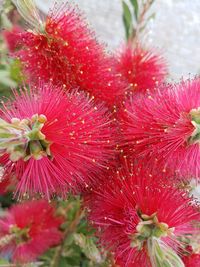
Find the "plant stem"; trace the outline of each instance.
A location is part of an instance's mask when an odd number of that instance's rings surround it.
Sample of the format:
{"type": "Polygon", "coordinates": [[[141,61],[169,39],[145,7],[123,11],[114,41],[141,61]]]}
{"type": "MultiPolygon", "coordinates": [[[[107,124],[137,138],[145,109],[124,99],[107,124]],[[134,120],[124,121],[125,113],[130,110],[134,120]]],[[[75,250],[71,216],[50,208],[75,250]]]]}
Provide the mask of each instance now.
{"type": "Polygon", "coordinates": [[[136,29],[133,30],[132,35],[131,35],[129,40],[130,40],[133,46],[137,45],[137,44],[139,37],[140,31],[141,33],[142,26],[144,22],[146,13],[147,13],[152,4],[153,4],[154,0],[146,0],[146,1],[142,6],[142,10],[139,15],[137,22],[136,29]]]}
{"type": "Polygon", "coordinates": [[[65,230],[63,235],[63,239],[62,243],[58,246],[56,250],[53,258],[50,267],[58,267],[59,265],[59,261],[63,251],[65,243],[66,238],[75,231],[77,226],[82,218],[83,214],[84,214],[84,210],[81,210],[81,209],[77,211],[75,218],[71,223],[65,230]]]}

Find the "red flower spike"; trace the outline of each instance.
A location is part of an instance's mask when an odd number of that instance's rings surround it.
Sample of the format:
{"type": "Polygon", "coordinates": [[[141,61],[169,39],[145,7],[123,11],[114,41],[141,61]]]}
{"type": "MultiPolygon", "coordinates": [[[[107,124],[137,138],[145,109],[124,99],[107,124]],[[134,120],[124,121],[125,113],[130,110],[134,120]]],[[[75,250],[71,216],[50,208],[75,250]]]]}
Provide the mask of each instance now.
{"type": "Polygon", "coordinates": [[[67,90],[78,87],[82,90],[88,92],[93,96],[99,99],[106,101],[110,104],[113,105],[120,100],[119,98],[123,96],[121,91],[128,85],[122,79],[115,69],[115,60],[111,56],[107,55],[103,46],[97,42],[94,32],[89,29],[86,21],[77,9],[67,4],[55,5],[52,11],[48,15],[46,19],[43,23],[42,29],[34,29],[18,36],[21,40],[22,49],[13,55],[20,59],[23,64],[26,74],[31,80],[40,79],[46,82],[50,81],[55,85],[61,85],[67,90]]]}
{"type": "Polygon", "coordinates": [[[54,217],[55,210],[47,201],[43,200],[36,201],[31,201],[16,205],[11,207],[7,214],[3,217],[0,218],[0,250],[2,254],[11,254],[12,261],[21,263],[28,262],[35,260],[39,256],[43,254],[46,250],[53,246],[58,245],[62,238],[62,234],[58,229],[63,221],[61,217],[54,217]]]}
{"type": "Polygon", "coordinates": [[[199,112],[200,102],[200,78],[194,80],[182,82],[173,86],[162,86],[158,92],[147,97],[133,98],[126,102],[125,111],[122,116],[121,129],[122,127],[124,149],[125,153],[135,158],[140,159],[145,158],[149,167],[156,165],[158,171],[166,170],[166,167],[183,176],[200,177],[200,157],[199,136],[200,110],[199,112]]]}
{"type": "Polygon", "coordinates": [[[167,75],[167,68],[165,60],[161,56],[157,54],[152,50],[146,50],[140,47],[132,48],[131,44],[127,44],[117,56],[118,63],[117,64],[117,69],[127,81],[129,84],[129,88],[127,93],[141,93],[150,92],[155,90],[159,84],[163,82],[167,75]]]}
{"type": "Polygon", "coordinates": [[[14,90],[14,98],[13,102],[7,102],[2,110],[4,114],[0,122],[5,132],[0,133],[3,134],[0,152],[2,156],[0,161],[3,166],[5,176],[15,174],[19,181],[16,189],[20,196],[25,193],[31,194],[40,193],[50,198],[51,194],[58,193],[62,194],[71,190],[78,191],[94,182],[98,182],[97,177],[100,179],[101,173],[105,171],[113,164],[115,156],[114,149],[114,138],[116,137],[111,115],[103,104],[96,104],[82,92],[73,91],[71,94],[65,94],[61,88],[56,88],[51,85],[40,84],[39,88],[32,88],[21,92],[21,96],[14,90]]]}
{"type": "MultiPolygon", "coordinates": [[[[163,266],[167,263],[171,266],[184,266],[180,258],[177,254],[181,245],[180,237],[197,231],[192,224],[194,220],[199,220],[199,214],[195,206],[191,206],[191,199],[182,191],[169,184],[165,185],[161,182],[157,182],[156,177],[149,177],[143,169],[137,169],[131,173],[117,172],[112,182],[101,185],[90,197],[89,204],[89,217],[91,221],[99,230],[99,234],[102,244],[114,252],[117,263],[122,267],[138,267],[163,266]],[[155,260],[159,260],[160,265],[155,264],[155,260]],[[162,253],[162,258],[158,258],[162,253]]],[[[162,182],[161,176],[158,180],[162,182]]]]}

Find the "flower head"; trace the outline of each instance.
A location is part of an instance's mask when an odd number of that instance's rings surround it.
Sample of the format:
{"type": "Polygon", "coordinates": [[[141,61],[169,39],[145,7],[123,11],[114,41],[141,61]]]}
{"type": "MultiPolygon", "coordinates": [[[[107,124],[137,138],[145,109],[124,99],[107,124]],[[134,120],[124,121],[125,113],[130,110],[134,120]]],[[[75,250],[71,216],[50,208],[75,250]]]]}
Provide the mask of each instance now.
{"type": "Polygon", "coordinates": [[[11,207],[10,209],[4,217],[0,218],[0,249],[1,253],[7,253],[11,254],[11,257],[14,262],[26,262],[34,260],[52,246],[57,245],[61,241],[62,235],[58,228],[59,228],[63,220],[59,217],[55,217],[55,211],[53,207],[46,201],[42,200],[36,201],[31,201],[16,205],[11,207]]]}
{"type": "Polygon", "coordinates": [[[118,60],[117,69],[127,81],[129,84],[129,91],[135,93],[143,93],[152,91],[159,86],[157,85],[163,82],[167,74],[167,67],[165,61],[161,56],[157,54],[152,50],[148,50],[144,49],[140,46],[135,47],[137,48],[132,48],[131,44],[127,44],[118,55],[118,60]]]}
{"type": "Polygon", "coordinates": [[[191,205],[189,197],[183,191],[179,191],[175,186],[169,183],[167,185],[163,183],[161,177],[158,177],[160,182],[156,181],[155,177],[150,177],[144,170],[140,168],[129,173],[123,171],[117,173],[113,178],[112,182],[103,185],[94,191],[89,202],[90,219],[100,231],[99,235],[103,244],[109,248],[115,255],[116,260],[123,266],[129,267],[138,266],[152,266],[156,267],[161,266],[184,266],[178,254],[181,243],[180,239],[182,235],[194,233],[197,230],[193,226],[193,220],[199,219],[199,214],[194,206],[191,205]]]}
{"type": "Polygon", "coordinates": [[[3,176],[14,175],[18,178],[17,192],[21,195],[25,193],[32,194],[39,193],[49,197],[54,193],[63,193],[70,190],[78,190],[86,186],[93,181],[94,177],[99,176],[101,172],[107,170],[114,158],[113,146],[114,142],[114,135],[113,124],[110,114],[103,104],[96,104],[88,97],[83,93],[75,91],[69,94],[65,94],[61,88],[56,88],[51,85],[40,84],[39,88],[31,87],[30,90],[26,89],[19,94],[14,90],[14,100],[6,102],[2,110],[3,116],[0,120],[0,152],[1,156],[0,161],[4,169],[3,176]]]}
{"type": "Polygon", "coordinates": [[[157,93],[148,96],[137,98],[132,98],[127,102],[125,110],[122,116],[122,129],[124,137],[124,144],[126,153],[133,156],[135,158],[141,158],[145,157],[149,162],[149,166],[153,166],[156,163],[158,170],[161,171],[168,167],[172,172],[176,172],[182,175],[187,176],[200,177],[200,147],[199,145],[200,113],[199,109],[200,105],[200,78],[189,81],[184,81],[179,84],[161,87],[157,93]]]}
{"type": "MultiPolygon", "coordinates": [[[[66,89],[79,88],[102,100],[106,101],[110,104],[114,104],[118,101],[122,91],[127,85],[119,76],[115,69],[115,61],[113,57],[107,55],[104,47],[96,40],[94,32],[90,30],[87,23],[78,10],[78,9],[68,4],[54,5],[53,10],[49,12],[46,18],[37,23],[38,19],[33,19],[32,26],[33,29],[19,35],[21,42],[22,48],[14,55],[19,58],[27,75],[31,80],[40,79],[46,82],[50,80],[55,85],[61,85],[66,89]]],[[[17,6],[27,21],[27,15],[22,6],[17,6]]],[[[27,12],[33,15],[30,8],[27,12]]]]}

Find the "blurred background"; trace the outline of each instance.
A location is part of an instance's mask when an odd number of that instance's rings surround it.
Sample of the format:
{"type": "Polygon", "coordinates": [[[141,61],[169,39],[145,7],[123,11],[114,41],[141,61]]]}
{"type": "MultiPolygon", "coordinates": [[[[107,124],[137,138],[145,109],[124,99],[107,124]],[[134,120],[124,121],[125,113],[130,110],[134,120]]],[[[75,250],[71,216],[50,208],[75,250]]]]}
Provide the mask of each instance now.
{"type": "MultiPolygon", "coordinates": [[[[148,24],[143,42],[148,46],[157,46],[168,60],[170,71],[170,78],[177,80],[182,77],[188,77],[190,73],[192,75],[200,73],[200,0],[155,0],[150,12],[155,12],[156,16],[148,24]]],[[[121,18],[122,16],[122,7],[121,0],[100,0],[74,0],[69,2],[77,3],[86,14],[90,23],[97,33],[100,39],[104,41],[108,45],[109,49],[117,48],[125,40],[123,23],[121,18]]],[[[47,12],[53,1],[51,0],[36,0],[38,6],[42,11],[47,12]]]]}

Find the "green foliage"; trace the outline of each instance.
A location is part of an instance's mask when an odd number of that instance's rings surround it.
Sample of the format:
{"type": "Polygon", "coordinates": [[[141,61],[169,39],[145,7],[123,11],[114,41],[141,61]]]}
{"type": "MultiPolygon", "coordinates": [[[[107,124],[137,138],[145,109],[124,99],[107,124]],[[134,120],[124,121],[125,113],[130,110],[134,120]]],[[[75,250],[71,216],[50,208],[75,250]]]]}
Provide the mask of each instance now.
{"type": "Polygon", "coordinates": [[[65,221],[61,227],[64,237],[62,244],[55,248],[51,249],[44,254],[40,259],[42,263],[42,267],[77,267],[81,266],[86,267],[109,267],[109,262],[107,252],[101,250],[97,245],[97,239],[93,235],[94,231],[88,224],[85,212],[82,207],[82,202],[80,197],[73,198],[75,197],[70,196],[67,201],[57,201],[57,214],[65,217],[65,221]]]}
{"type": "Polygon", "coordinates": [[[0,199],[1,207],[6,208],[4,207],[8,207],[10,206],[15,202],[13,198],[13,194],[12,193],[8,193],[4,195],[0,195],[0,199]]]}
{"type": "Polygon", "coordinates": [[[126,34],[126,38],[128,39],[131,33],[132,23],[132,15],[128,5],[127,6],[126,2],[122,1],[123,9],[123,20],[126,34]]]}
{"type": "Polygon", "coordinates": [[[131,3],[134,9],[134,13],[136,21],[138,20],[138,13],[139,9],[138,2],[137,0],[130,0],[131,3]]]}
{"type": "Polygon", "coordinates": [[[147,0],[143,1],[135,0],[122,0],[123,16],[123,21],[127,40],[133,39],[138,36],[137,35],[142,32],[145,28],[150,19],[154,18],[155,14],[154,13],[148,16],[146,16],[146,14],[151,6],[153,4],[154,0],[147,0]]]}
{"type": "Polygon", "coordinates": [[[4,266],[9,264],[9,261],[5,260],[7,259],[0,258],[0,266],[4,266]]]}
{"type": "MultiPolygon", "coordinates": [[[[10,88],[16,88],[24,79],[23,75],[22,77],[21,66],[19,60],[13,59],[9,57],[9,52],[4,39],[1,30],[0,37],[0,52],[1,50],[0,57],[0,97],[3,96],[9,96],[11,92],[10,88]]],[[[9,18],[9,12],[12,12],[14,8],[12,1],[3,1],[3,9],[1,13],[0,14],[0,27],[3,29],[9,30],[12,28],[12,24],[9,18]]]]}

